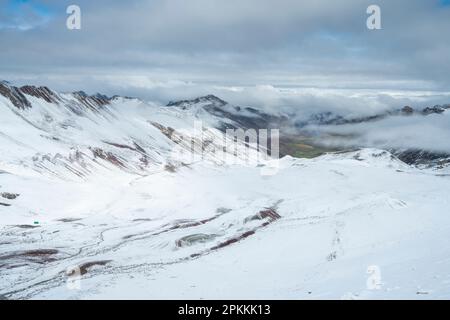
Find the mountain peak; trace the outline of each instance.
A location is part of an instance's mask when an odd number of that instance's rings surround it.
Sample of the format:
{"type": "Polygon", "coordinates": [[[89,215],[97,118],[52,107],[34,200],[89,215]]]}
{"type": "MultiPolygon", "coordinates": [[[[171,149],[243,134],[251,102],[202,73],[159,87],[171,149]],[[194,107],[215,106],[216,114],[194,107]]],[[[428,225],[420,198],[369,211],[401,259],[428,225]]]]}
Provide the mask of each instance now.
{"type": "Polygon", "coordinates": [[[171,101],[166,105],[169,107],[175,106],[179,107],[183,107],[185,108],[188,106],[197,104],[202,103],[206,103],[213,104],[219,106],[223,106],[229,103],[227,103],[227,102],[214,95],[210,94],[209,95],[198,97],[194,99],[188,100],[171,101]]]}

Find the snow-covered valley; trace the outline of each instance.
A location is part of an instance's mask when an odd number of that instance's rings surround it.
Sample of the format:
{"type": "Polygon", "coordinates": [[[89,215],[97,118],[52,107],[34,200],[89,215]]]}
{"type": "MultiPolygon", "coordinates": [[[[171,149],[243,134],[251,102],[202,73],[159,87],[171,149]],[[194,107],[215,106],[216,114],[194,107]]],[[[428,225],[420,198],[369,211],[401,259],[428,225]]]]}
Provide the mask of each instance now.
{"type": "MultiPolygon", "coordinates": [[[[249,164],[241,153],[223,155],[223,135],[219,128],[225,124],[238,127],[237,120],[255,116],[251,111],[234,109],[230,105],[215,101],[222,113],[204,111],[210,100],[198,100],[195,105],[160,106],[129,98],[92,96],[79,93],[61,94],[41,88],[20,89],[1,83],[0,112],[0,297],[7,299],[148,299],[396,299],[441,299],[450,297],[450,201],[446,193],[450,188],[450,176],[447,169],[421,169],[405,164],[386,151],[367,148],[361,150],[326,154],[313,159],[286,157],[249,164]],[[178,139],[181,135],[195,138],[206,135],[210,145],[219,144],[219,148],[194,161],[184,152],[187,147],[178,139]],[[202,120],[206,128],[194,130],[194,121],[202,120]]],[[[251,149],[248,157],[259,157],[258,150],[251,149]]]]}

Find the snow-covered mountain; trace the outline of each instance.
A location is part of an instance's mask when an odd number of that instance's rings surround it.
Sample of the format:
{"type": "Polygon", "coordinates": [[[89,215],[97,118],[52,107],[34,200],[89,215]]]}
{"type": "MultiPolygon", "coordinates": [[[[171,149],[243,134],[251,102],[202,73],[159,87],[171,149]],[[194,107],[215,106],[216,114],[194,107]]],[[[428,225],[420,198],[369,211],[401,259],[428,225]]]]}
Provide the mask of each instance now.
{"type": "MultiPolygon", "coordinates": [[[[171,159],[179,164],[183,158],[175,149],[189,149],[190,146],[183,146],[181,139],[184,135],[193,139],[202,138],[204,143],[208,142],[221,143],[218,138],[223,136],[220,128],[242,127],[245,121],[254,121],[266,124],[266,118],[248,109],[240,110],[213,96],[202,97],[190,104],[190,109],[181,103],[165,106],[159,106],[133,98],[109,97],[100,94],[89,96],[83,92],[67,93],[57,93],[45,87],[24,86],[19,88],[1,82],[0,87],[0,100],[2,111],[0,141],[3,148],[10,151],[3,155],[0,161],[11,172],[26,170],[64,179],[85,178],[107,171],[119,169],[130,174],[146,175],[165,166],[172,166],[171,159]],[[202,128],[196,128],[195,122],[202,122],[202,128]]],[[[220,156],[202,153],[208,160],[218,160],[220,156]]]]}
{"type": "Polygon", "coordinates": [[[329,153],[313,159],[302,159],[286,156],[279,160],[263,156],[256,146],[238,140],[232,150],[226,148],[229,138],[223,134],[227,128],[276,128],[289,122],[288,116],[267,114],[256,109],[234,106],[214,96],[175,102],[162,106],[131,98],[56,92],[44,87],[17,87],[2,81],[0,91],[0,297],[11,299],[39,298],[76,299],[101,298],[272,298],[449,298],[450,268],[450,227],[449,204],[446,193],[450,186],[450,177],[445,170],[418,169],[403,162],[387,151],[374,149],[329,153]],[[276,169],[265,175],[264,168],[276,169]]]}

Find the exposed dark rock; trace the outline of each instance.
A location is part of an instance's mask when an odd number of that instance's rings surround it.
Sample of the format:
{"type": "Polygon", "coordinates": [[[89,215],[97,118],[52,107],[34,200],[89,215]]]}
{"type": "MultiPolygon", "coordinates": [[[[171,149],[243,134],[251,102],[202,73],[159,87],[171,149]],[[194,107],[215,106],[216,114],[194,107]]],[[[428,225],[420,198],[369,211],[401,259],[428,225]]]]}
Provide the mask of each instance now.
{"type": "Polygon", "coordinates": [[[245,108],[237,106],[228,106],[227,102],[213,95],[206,96],[194,99],[171,102],[166,106],[171,107],[175,106],[185,110],[196,104],[203,103],[202,108],[209,113],[220,118],[226,119],[218,129],[224,131],[227,129],[261,129],[280,128],[282,124],[288,120],[287,117],[271,115],[254,108],[246,107],[245,108]]]}
{"type": "Polygon", "coordinates": [[[99,158],[109,162],[114,165],[120,167],[125,167],[125,164],[116,156],[113,153],[105,151],[99,148],[94,148],[90,147],[90,149],[92,152],[95,158],[99,158]]]}
{"type": "Polygon", "coordinates": [[[73,93],[73,96],[85,106],[93,111],[98,112],[98,108],[100,108],[109,104],[113,98],[110,98],[104,95],[98,94],[92,95],[88,95],[84,92],[82,91],[78,91],[73,93]]]}
{"type": "Polygon", "coordinates": [[[174,129],[170,127],[166,127],[156,122],[152,122],[150,123],[162,132],[166,137],[172,140],[173,138],[172,136],[174,135],[175,131],[174,129]]]}
{"type": "Polygon", "coordinates": [[[1,196],[2,197],[9,200],[13,200],[20,196],[20,194],[17,194],[4,192],[0,194],[1,196]]]}
{"type": "Polygon", "coordinates": [[[48,88],[44,86],[38,87],[32,86],[26,85],[28,86],[22,86],[20,89],[21,92],[28,95],[43,99],[47,102],[50,103],[57,103],[59,99],[57,95],[52,91],[48,88]]]}
{"type": "Polygon", "coordinates": [[[347,120],[342,117],[331,112],[324,112],[320,113],[311,115],[308,119],[299,121],[296,124],[296,126],[301,127],[303,127],[307,125],[319,125],[340,124],[344,124],[347,120]]]}
{"type": "Polygon", "coordinates": [[[25,224],[21,225],[15,225],[13,226],[19,228],[24,229],[31,229],[38,228],[41,226],[33,225],[28,225],[25,224]]]}
{"type": "Polygon", "coordinates": [[[389,151],[402,161],[408,164],[413,165],[439,166],[443,166],[450,163],[450,154],[443,152],[436,152],[418,149],[414,149],[398,150],[393,149],[389,151]]]}
{"type": "Polygon", "coordinates": [[[106,141],[102,141],[107,144],[118,148],[127,149],[134,151],[135,151],[137,150],[133,147],[127,145],[116,143],[106,141]]]}
{"type": "Polygon", "coordinates": [[[81,220],[81,218],[63,218],[58,220],[56,220],[61,222],[68,223],[73,222],[81,220]]]}
{"type": "Polygon", "coordinates": [[[190,100],[170,101],[167,105],[168,107],[172,107],[174,106],[178,107],[182,107],[182,109],[186,109],[189,106],[194,104],[203,103],[210,103],[222,106],[226,105],[228,103],[223,100],[213,95],[208,95],[206,96],[200,97],[190,100]]]}
{"type": "Polygon", "coordinates": [[[24,260],[37,263],[47,263],[55,261],[57,259],[53,256],[59,253],[59,251],[55,249],[39,249],[37,250],[31,250],[19,251],[8,253],[4,255],[0,256],[0,261],[12,261],[12,262],[16,261],[24,260]]]}
{"type": "Polygon", "coordinates": [[[401,109],[401,113],[405,115],[410,115],[414,113],[414,109],[409,106],[406,106],[401,109]]]}
{"type": "Polygon", "coordinates": [[[279,116],[270,115],[250,108],[246,108],[246,110],[253,110],[253,116],[241,114],[242,113],[233,113],[225,110],[216,105],[210,105],[203,108],[211,114],[220,118],[229,120],[221,123],[223,124],[217,129],[224,131],[227,129],[265,129],[278,128],[282,127],[282,124],[286,122],[287,118],[279,116]]]}
{"type": "Polygon", "coordinates": [[[105,143],[112,146],[123,149],[127,149],[138,153],[142,156],[138,159],[144,167],[148,166],[150,162],[146,151],[140,146],[135,142],[133,142],[133,146],[125,145],[126,144],[115,143],[106,141],[102,141],[105,143]]]}
{"type": "Polygon", "coordinates": [[[272,222],[281,218],[281,217],[274,209],[270,208],[263,210],[256,214],[245,219],[245,222],[247,222],[255,220],[262,220],[266,219],[271,222],[272,222]]]}
{"type": "Polygon", "coordinates": [[[331,262],[332,261],[337,259],[337,253],[338,252],[334,251],[327,256],[327,261],[331,262]]]}
{"type": "MultiPolygon", "coordinates": [[[[202,220],[193,220],[187,219],[181,220],[177,220],[170,224],[163,225],[164,229],[163,230],[153,233],[151,233],[152,236],[156,236],[162,234],[173,231],[174,230],[190,228],[203,225],[214,220],[218,218],[223,214],[221,212],[220,214],[216,214],[216,215],[209,218],[206,218],[202,220]]],[[[142,235],[143,234],[130,234],[132,235],[127,235],[122,238],[126,240],[142,235]]]]}
{"type": "Polygon", "coordinates": [[[432,107],[428,107],[424,109],[423,108],[422,114],[426,115],[435,114],[440,114],[444,112],[445,112],[446,109],[444,107],[437,105],[432,107]]]}
{"type": "Polygon", "coordinates": [[[17,87],[11,86],[7,84],[4,82],[0,82],[0,94],[10,100],[13,105],[19,109],[24,109],[31,108],[31,105],[24,95],[17,87]]]}
{"type": "Polygon", "coordinates": [[[164,170],[171,173],[175,173],[176,171],[176,166],[172,164],[168,163],[170,164],[166,164],[164,167],[164,170]]]}
{"type": "MultiPolygon", "coordinates": [[[[245,222],[253,220],[267,220],[258,226],[252,229],[239,234],[212,247],[205,252],[217,250],[238,242],[246,238],[255,234],[258,230],[267,226],[273,222],[281,218],[281,217],[275,210],[276,204],[275,207],[269,208],[262,210],[255,215],[247,218],[245,222]]],[[[195,253],[189,257],[193,258],[200,256],[202,253],[195,253]]]]}
{"type": "Polygon", "coordinates": [[[249,230],[235,237],[229,239],[209,249],[212,250],[210,251],[220,249],[230,245],[238,242],[250,236],[255,234],[257,232],[254,230],[249,230]]]}

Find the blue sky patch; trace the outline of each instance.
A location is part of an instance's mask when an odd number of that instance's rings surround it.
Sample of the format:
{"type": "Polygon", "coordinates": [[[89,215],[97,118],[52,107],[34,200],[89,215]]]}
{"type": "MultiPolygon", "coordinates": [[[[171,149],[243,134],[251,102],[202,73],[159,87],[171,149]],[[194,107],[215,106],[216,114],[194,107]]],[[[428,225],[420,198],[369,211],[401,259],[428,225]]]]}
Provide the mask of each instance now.
{"type": "Polygon", "coordinates": [[[0,29],[5,29],[28,30],[46,24],[51,18],[53,14],[51,9],[43,5],[37,1],[29,0],[10,0],[0,5],[0,25],[0,29]]]}

